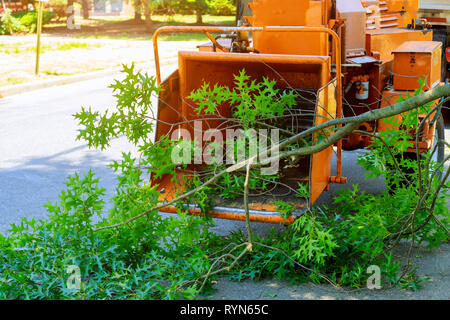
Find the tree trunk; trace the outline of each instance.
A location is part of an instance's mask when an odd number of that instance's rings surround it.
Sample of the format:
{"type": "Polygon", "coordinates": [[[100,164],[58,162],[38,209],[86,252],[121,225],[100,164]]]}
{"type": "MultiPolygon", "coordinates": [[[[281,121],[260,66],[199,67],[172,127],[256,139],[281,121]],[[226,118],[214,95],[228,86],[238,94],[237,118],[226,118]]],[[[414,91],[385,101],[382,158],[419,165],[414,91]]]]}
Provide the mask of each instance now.
{"type": "Polygon", "coordinates": [[[145,21],[147,31],[150,31],[153,25],[153,21],[151,17],[151,11],[147,2],[145,5],[144,11],[145,21]]]}
{"type": "Polygon", "coordinates": [[[83,19],[89,19],[89,8],[90,0],[82,0],[82,11],[83,19]]]}
{"type": "Polygon", "coordinates": [[[134,19],[137,23],[138,22],[142,21],[142,4],[141,0],[132,0],[133,5],[134,9],[134,19]]]}
{"type": "Polygon", "coordinates": [[[202,11],[199,9],[197,9],[196,12],[196,23],[199,24],[203,24],[202,17],[202,11]]]}
{"type": "Polygon", "coordinates": [[[143,20],[141,19],[141,15],[140,11],[137,10],[137,8],[135,8],[134,19],[135,21],[139,21],[143,20]]]}

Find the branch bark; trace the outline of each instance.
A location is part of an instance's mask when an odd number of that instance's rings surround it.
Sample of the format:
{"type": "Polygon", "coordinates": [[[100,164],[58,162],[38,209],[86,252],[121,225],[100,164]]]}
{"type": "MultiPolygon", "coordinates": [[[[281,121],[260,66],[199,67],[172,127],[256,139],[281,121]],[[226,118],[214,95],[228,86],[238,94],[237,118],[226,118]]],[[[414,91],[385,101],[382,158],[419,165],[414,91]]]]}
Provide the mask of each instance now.
{"type": "Polygon", "coordinates": [[[331,146],[355,130],[361,123],[373,121],[394,116],[422,106],[428,103],[450,95],[450,83],[433,89],[404,101],[398,103],[384,108],[369,111],[357,116],[344,118],[334,119],[314,127],[308,129],[284,140],[277,146],[272,147],[268,150],[263,150],[261,154],[273,154],[274,151],[283,149],[302,140],[305,137],[327,128],[339,125],[343,125],[330,136],[315,145],[303,147],[289,151],[281,152],[276,155],[256,163],[257,155],[251,157],[217,173],[198,187],[185,193],[170,201],[158,205],[121,223],[94,229],[94,231],[115,228],[132,222],[155,211],[174,204],[179,201],[199,191],[214,182],[225,174],[241,170],[251,164],[252,167],[259,167],[264,166],[278,160],[292,156],[315,154],[331,146]]]}

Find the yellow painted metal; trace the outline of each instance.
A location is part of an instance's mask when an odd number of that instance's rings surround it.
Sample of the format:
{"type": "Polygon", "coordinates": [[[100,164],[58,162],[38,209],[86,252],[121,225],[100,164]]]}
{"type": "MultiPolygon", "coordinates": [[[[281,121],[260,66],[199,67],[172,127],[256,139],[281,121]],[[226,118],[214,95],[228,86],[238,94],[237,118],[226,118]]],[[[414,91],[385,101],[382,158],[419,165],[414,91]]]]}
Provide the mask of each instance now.
{"type": "Polygon", "coordinates": [[[43,7],[43,1],[39,1],[38,8],[37,30],[37,38],[36,53],[35,72],[36,77],[39,73],[40,50],[40,44],[41,46],[40,40],[42,28],[43,7]]]}

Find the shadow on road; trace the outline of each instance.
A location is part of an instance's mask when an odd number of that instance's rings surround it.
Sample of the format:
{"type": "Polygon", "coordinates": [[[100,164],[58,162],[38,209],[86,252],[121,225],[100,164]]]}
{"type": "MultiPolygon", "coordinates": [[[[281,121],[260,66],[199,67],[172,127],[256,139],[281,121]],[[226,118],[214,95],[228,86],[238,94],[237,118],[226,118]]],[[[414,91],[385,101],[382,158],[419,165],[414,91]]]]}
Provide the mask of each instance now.
{"type": "Polygon", "coordinates": [[[86,173],[91,169],[100,180],[100,186],[107,188],[105,199],[107,199],[113,194],[115,182],[115,175],[112,170],[105,165],[111,161],[111,158],[101,152],[94,150],[90,150],[85,146],[77,146],[48,156],[40,157],[32,157],[17,165],[4,169],[0,169],[0,232],[6,231],[11,223],[19,222],[22,217],[41,219],[46,217],[46,211],[43,205],[49,201],[54,202],[58,200],[58,195],[65,187],[64,183],[67,177],[77,172],[81,175],[86,173]]]}

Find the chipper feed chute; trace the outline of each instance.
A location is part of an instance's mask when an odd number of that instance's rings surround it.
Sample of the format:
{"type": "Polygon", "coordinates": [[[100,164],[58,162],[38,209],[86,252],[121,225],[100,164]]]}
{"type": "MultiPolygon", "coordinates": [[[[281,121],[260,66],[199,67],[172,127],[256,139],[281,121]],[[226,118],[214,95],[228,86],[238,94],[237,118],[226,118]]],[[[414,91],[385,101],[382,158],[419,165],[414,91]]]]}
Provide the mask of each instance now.
{"type": "MultiPolygon", "coordinates": [[[[230,105],[223,104],[217,107],[217,115],[198,114],[194,109],[198,106],[188,97],[192,91],[201,87],[205,82],[212,86],[216,84],[232,88],[234,84],[234,76],[244,69],[252,80],[262,81],[264,77],[276,81],[276,88],[296,91],[298,95],[295,114],[277,124],[294,132],[299,132],[336,117],[336,79],[330,79],[331,58],[327,56],[312,56],[265,54],[198,52],[179,52],[178,61],[178,70],[161,83],[162,90],[159,97],[156,141],[166,136],[171,136],[176,129],[185,129],[198,140],[202,139],[202,131],[213,128],[218,128],[225,138],[226,118],[230,117],[230,105]]],[[[331,173],[331,159],[333,151],[330,147],[316,154],[304,156],[294,165],[287,165],[286,160],[280,160],[277,174],[281,183],[269,194],[249,197],[249,212],[251,221],[279,223],[292,223],[295,217],[283,218],[273,203],[279,199],[291,203],[298,209],[294,213],[300,213],[310,206],[329,185],[331,173]],[[304,184],[309,192],[309,198],[303,199],[294,196],[289,187],[297,189],[299,183],[304,184]]],[[[239,220],[245,220],[245,214],[243,198],[228,200],[213,196],[214,208],[208,214],[212,217],[239,220]]],[[[173,200],[177,192],[183,189],[179,179],[167,175],[157,179],[153,178],[153,182],[162,190],[161,202],[173,200]]],[[[187,166],[195,174],[202,174],[203,162],[187,166]]],[[[194,205],[188,208],[191,214],[202,214],[199,208],[194,205]]],[[[175,206],[168,206],[161,211],[176,212],[175,206]]],[[[180,177],[187,172],[179,170],[180,177]]]]}
{"type": "MultiPolygon", "coordinates": [[[[203,142],[203,132],[215,128],[224,137],[235,107],[230,101],[217,103],[212,109],[216,114],[198,114],[198,101],[188,97],[205,84],[223,86],[231,89],[235,87],[234,77],[244,69],[250,79],[260,82],[264,79],[275,81],[276,89],[293,90],[298,94],[294,105],[275,126],[297,134],[334,118],[357,116],[367,111],[387,106],[385,102],[398,96],[408,96],[417,86],[417,78],[428,74],[429,87],[439,86],[439,65],[440,49],[436,43],[431,43],[432,34],[424,20],[417,25],[414,19],[417,15],[417,1],[392,1],[379,8],[379,1],[335,0],[243,0],[238,2],[237,26],[167,26],[157,29],[153,35],[157,82],[162,88],[159,98],[156,140],[173,137],[176,130],[187,132],[194,141],[203,142]],[[162,32],[193,32],[204,33],[212,43],[199,46],[199,52],[178,52],[178,70],[161,83],[157,37],[162,32]]],[[[277,201],[282,200],[293,205],[299,213],[313,204],[330,183],[346,183],[346,178],[342,176],[342,149],[353,150],[370,146],[371,136],[387,128],[384,120],[364,122],[352,133],[336,141],[336,175],[331,175],[332,146],[310,155],[295,159],[276,159],[278,184],[263,196],[249,195],[249,206],[243,206],[247,197],[231,200],[210,195],[213,205],[210,213],[203,212],[194,204],[187,208],[191,214],[208,214],[213,217],[246,220],[245,208],[250,209],[250,219],[256,221],[289,223],[294,221],[296,212],[286,220],[278,211],[277,201]],[[291,191],[300,185],[304,186],[303,198],[295,197],[291,191]]],[[[189,174],[205,177],[207,166],[201,159],[181,169],[174,176],[150,177],[161,193],[161,201],[174,203],[177,195],[183,192],[185,177],[189,174]]],[[[329,135],[333,128],[309,135],[308,146],[319,143],[329,135]]],[[[424,153],[431,148],[434,139],[422,139],[419,146],[424,153]]],[[[423,138],[444,130],[435,130],[435,126],[426,124],[423,138]]],[[[166,205],[164,211],[177,212],[176,207],[166,205]]]]}

